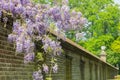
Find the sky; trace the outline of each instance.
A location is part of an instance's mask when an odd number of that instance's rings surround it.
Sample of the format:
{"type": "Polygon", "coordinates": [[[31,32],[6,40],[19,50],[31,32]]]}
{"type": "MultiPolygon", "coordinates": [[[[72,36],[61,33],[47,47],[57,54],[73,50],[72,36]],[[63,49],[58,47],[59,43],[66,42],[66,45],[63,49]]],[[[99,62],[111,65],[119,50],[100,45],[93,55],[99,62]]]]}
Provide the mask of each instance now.
{"type": "Polygon", "coordinates": [[[113,0],[116,2],[114,3],[120,4],[120,0],[113,0]]]}

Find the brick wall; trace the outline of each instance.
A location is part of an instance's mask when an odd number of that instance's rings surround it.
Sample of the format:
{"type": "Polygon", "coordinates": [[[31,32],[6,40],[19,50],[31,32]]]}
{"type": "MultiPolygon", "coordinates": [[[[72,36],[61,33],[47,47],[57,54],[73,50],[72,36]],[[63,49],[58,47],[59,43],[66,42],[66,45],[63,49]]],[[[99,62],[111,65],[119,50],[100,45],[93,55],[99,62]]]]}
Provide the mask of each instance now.
{"type": "MultiPolygon", "coordinates": [[[[109,64],[102,61],[94,56],[90,55],[88,54],[90,53],[83,51],[85,50],[79,49],[78,50],[75,46],[71,45],[71,41],[70,44],[67,42],[62,41],[62,46],[64,50],[64,55],[67,55],[72,58],[71,63],[72,63],[71,66],[72,67],[71,70],[71,77],[72,75],[71,79],[66,79],[66,75],[69,75],[66,73],[66,69],[64,69],[65,67],[66,66],[66,68],[70,67],[68,66],[64,65],[67,64],[64,60],[65,63],[63,64],[59,64],[59,69],[62,71],[60,68],[63,67],[63,70],[65,71],[57,73],[59,74],[63,74],[65,75],[60,77],[62,78],[57,79],[59,78],[54,79],[53,77],[53,80],[102,80],[113,79],[117,74],[117,70],[118,72],[117,68],[116,68],[109,64]]],[[[62,58],[65,60],[66,60],[66,57],[62,58]]],[[[64,62],[59,62],[62,63],[64,62]]]]}
{"type": "Polygon", "coordinates": [[[8,42],[7,40],[7,36],[10,32],[10,31],[0,26],[0,80],[32,80],[32,77],[33,65],[30,64],[26,65],[23,63],[23,57],[22,53],[21,55],[15,55],[15,50],[13,44],[8,42]]]}
{"type": "MultiPolygon", "coordinates": [[[[117,74],[117,69],[114,68],[100,61],[96,61],[92,58],[87,58],[89,57],[78,54],[74,51],[74,52],[69,50],[65,50],[66,55],[70,56],[71,58],[72,56],[72,65],[71,65],[72,67],[71,72],[72,78],[70,79],[53,79],[56,80],[102,80],[113,79],[117,74]],[[81,63],[81,59],[84,63],[84,67],[83,64],[79,64],[81,63]],[[91,64],[91,69],[90,67],[91,64]]],[[[65,74],[65,71],[61,73],[59,71],[59,75],[60,74],[64,73],[64,75],[68,75],[69,74],[65,74]]],[[[66,65],[59,65],[59,67],[63,66],[62,67],[66,65]]],[[[65,57],[64,60],[66,59],[65,57]]],[[[70,66],[65,66],[68,67],[70,66]]],[[[62,76],[65,77],[67,76],[62,76]]]]}
{"type": "MultiPolygon", "coordinates": [[[[58,56],[58,61],[59,69],[57,74],[53,74],[53,80],[105,80],[111,78],[115,78],[113,77],[117,74],[117,70],[106,63],[103,62],[90,55],[86,52],[81,49],[76,48],[76,47],[70,44],[72,43],[71,41],[69,45],[69,43],[67,42],[62,41],[62,46],[64,50],[64,54],[59,57],[58,56]],[[68,64],[66,60],[68,60],[70,59],[66,57],[66,55],[72,58],[70,61],[71,61],[71,65],[68,64]],[[95,65],[97,65],[96,69],[95,66],[95,65]],[[68,76],[71,75],[71,77],[68,76]],[[66,78],[68,77],[69,79],[66,78]],[[92,66],[90,65],[92,64],[92,66]],[[104,77],[103,75],[104,73],[104,77]],[[91,66],[91,69],[90,67],[91,66]],[[68,70],[70,71],[67,71],[68,70]],[[72,73],[69,73],[70,72],[72,73]]],[[[7,35],[11,32],[6,29],[0,26],[0,80],[32,80],[32,76],[33,66],[32,64],[26,65],[23,62],[23,55],[15,55],[15,50],[13,44],[8,42],[7,39],[7,35]]],[[[49,57],[47,57],[47,62],[50,62],[49,57]]]]}

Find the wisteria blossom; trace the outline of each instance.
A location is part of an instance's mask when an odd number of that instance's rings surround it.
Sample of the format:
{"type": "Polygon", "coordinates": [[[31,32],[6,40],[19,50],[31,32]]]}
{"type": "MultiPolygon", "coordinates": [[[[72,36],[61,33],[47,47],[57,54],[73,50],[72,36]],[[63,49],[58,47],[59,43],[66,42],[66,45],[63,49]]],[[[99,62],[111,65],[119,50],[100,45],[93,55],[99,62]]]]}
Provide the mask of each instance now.
{"type": "Polygon", "coordinates": [[[43,47],[46,52],[53,53],[54,56],[59,55],[62,53],[62,47],[60,46],[60,42],[57,42],[53,40],[47,36],[44,36],[46,37],[42,39],[42,41],[44,45],[43,47]]]}
{"type": "Polygon", "coordinates": [[[50,72],[49,71],[49,67],[45,64],[43,64],[43,71],[46,73],[50,72]]]}
{"type": "Polygon", "coordinates": [[[29,63],[29,62],[34,60],[35,55],[34,52],[32,53],[28,53],[24,58],[24,63],[29,63]]]}
{"type": "MultiPolygon", "coordinates": [[[[32,1],[28,0],[0,0],[0,19],[1,17],[5,25],[9,22],[9,17],[8,19],[7,15],[11,16],[11,18],[15,19],[13,20],[13,24],[12,33],[8,35],[8,41],[9,41],[15,44],[16,49],[16,53],[23,53],[24,55],[24,63],[29,63],[32,61],[34,61],[35,55],[35,42],[38,41],[42,41],[43,48],[45,53],[49,53],[49,55],[53,57],[61,55],[62,51],[62,46],[61,48],[60,43],[58,40],[54,40],[49,37],[48,31],[51,30],[55,31],[50,27],[51,23],[54,24],[57,30],[55,30],[57,34],[58,33],[63,32],[63,33],[69,30],[74,30],[76,31],[80,29],[86,23],[86,19],[84,18],[80,12],[72,11],[70,11],[70,8],[66,5],[68,4],[68,0],[63,0],[62,5],[62,6],[55,5],[55,6],[46,5],[40,4],[34,4],[32,1]]],[[[43,80],[41,75],[43,74],[40,72],[34,72],[33,75],[33,79],[36,80],[43,80]]],[[[45,73],[49,73],[49,69],[51,69],[45,64],[43,64],[43,70],[45,73]]],[[[55,61],[55,63],[52,68],[54,73],[56,73],[58,68],[58,66],[55,61]]]]}
{"type": "Polygon", "coordinates": [[[57,73],[58,71],[58,65],[57,64],[58,63],[54,64],[53,68],[52,66],[53,73],[57,73]]]}
{"type": "Polygon", "coordinates": [[[33,72],[33,80],[43,80],[43,78],[42,71],[40,70],[33,72]]]}

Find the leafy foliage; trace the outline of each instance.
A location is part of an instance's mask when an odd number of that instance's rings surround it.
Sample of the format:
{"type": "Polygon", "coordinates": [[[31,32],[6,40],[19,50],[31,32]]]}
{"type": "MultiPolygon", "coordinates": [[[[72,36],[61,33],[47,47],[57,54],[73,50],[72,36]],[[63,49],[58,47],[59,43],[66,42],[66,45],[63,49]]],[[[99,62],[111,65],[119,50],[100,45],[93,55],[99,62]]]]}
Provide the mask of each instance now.
{"type": "Polygon", "coordinates": [[[120,37],[119,37],[115,40],[114,41],[111,46],[111,49],[114,51],[112,52],[119,53],[120,53],[120,37]]]}
{"type": "Polygon", "coordinates": [[[101,50],[101,46],[107,46],[105,47],[109,48],[114,39],[113,36],[109,35],[103,35],[101,36],[97,37],[99,38],[91,38],[86,41],[82,41],[78,44],[80,44],[86,48],[88,50],[97,55],[99,55],[101,50]]]}
{"type": "Polygon", "coordinates": [[[76,37],[75,35],[76,33],[72,31],[72,32],[67,33],[67,36],[78,43],[82,46],[86,48],[88,50],[96,55],[99,55],[101,50],[100,47],[104,45],[104,46],[108,47],[106,49],[107,57],[107,61],[111,63],[111,64],[115,64],[119,63],[120,58],[118,57],[120,54],[115,54],[119,52],[119,40],[117,39],[120,35],[120,27],[119,29],[120,24],[119,19],[120,21],[120,12],[119,5],[116,5],[113,0],[103,0],[105,1],[97,0],[98,1],[94,0],[68,0],[70,1],[69,4],[71,8],[72,9],[77,11],[81,11],[83,14],[88,20],[88,22],[89,24],[82,29],[79,33],[85,32],[86,34],[85,36],[78,41],[76,41],[76,37]],[[84,38],[86,39],[83,39],[84,38]]]}
{"type": "MultiPolygon", "coordinates": [[[[115,37],[117,37],[118,36],[117,31],[117,26],[119,22],[120,12],[119,7],[116,5],[110,0],[100,1],[101,0],[94,1],[96,0],[89,0],[91,1],[86,0],[82,1],[82,0],[78,2],[80,2],[79,6],[75,7],[74,9],[78,11],[80,11],[85,15],[83,16],[87,17],[88,21],[91,22],[91,25],[86,29],[91,32],[91,36],[96,37],[102,35],[111,33],[109,34],[111,34],[115,37]]],[[[77,4],[76,2],[75,6],[77,4]]]]}

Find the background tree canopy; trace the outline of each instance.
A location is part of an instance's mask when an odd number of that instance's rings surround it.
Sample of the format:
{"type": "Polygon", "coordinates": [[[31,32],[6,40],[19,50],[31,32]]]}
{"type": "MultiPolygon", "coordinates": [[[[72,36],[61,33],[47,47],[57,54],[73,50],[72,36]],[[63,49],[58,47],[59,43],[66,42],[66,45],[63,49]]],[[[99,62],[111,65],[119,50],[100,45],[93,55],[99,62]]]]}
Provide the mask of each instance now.
{"type": "MultiPolygon", "coordinates": [[[[119,40],[120,32],[120,21],[119,23],[120,17],[120,12],[119,5],[115,4],[113,0],[103,0],[105,1],[97,0],[79,0],[73,1],[75,0],[69,0],[71,8],[77,11],[81,11],[86,18],[88,19],[89,25],[86,27],[81,31],[79,32],[84,32],[87,34],[83,37],[86,39],[82,39],[76,42],[88,50],[96,55],[99,55],[101,50],[100,51],[100,47],[104,45],[104,46],[108,47],[106,49],[107,57],[107,61],[110,63],[115,65],[120,63],[120,50],[119,52],[120,46],[120,38],[119,40]]],[[[68,37],[75,41],[76,41],[75,37],[73,37],[75,33],[73,32],[69,33],[67,33],[68,37]]]]}

